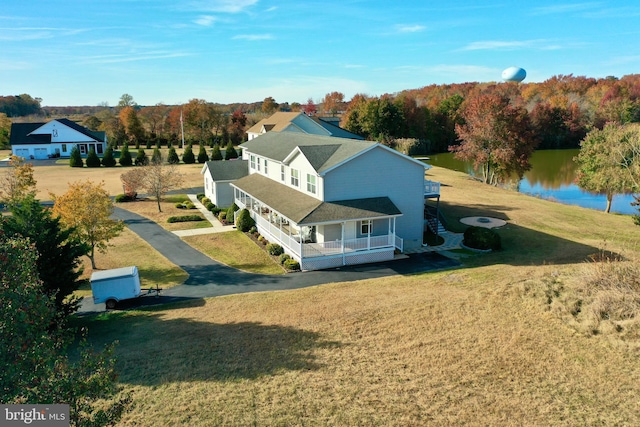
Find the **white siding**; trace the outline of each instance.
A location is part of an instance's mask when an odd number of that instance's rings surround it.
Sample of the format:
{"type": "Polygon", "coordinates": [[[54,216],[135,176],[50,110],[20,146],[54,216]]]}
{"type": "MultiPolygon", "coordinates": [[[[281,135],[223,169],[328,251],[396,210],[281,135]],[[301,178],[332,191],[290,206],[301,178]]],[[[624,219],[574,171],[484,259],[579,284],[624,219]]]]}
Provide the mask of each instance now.
{"type": "MultiPolygon", "coordinates": [[[[289,163],[287,169],[287,180],[285,184],[295,189],[323,201],[320,189],[320,180],[312,166],[304,156],[298,153],[289,163]],[[307,174],[311,174],[316,175],[316,194],[307,191],[307,174]],[[295,169],[299,171],[299,186],[297,187],[291,185],[290,174],[290,169],[295,169]]],[[[278,167],[277,176],[269,176],[280,183],[280,170],[278,167]]]]}
{"type": "MultiPolygon", "coordinates": [[[[418,164],[387,151],[383,147],[378,147],[358,157],[331,171],[324,176],[324,201],[331,201],[388,196],[403,214],[397,220],[396,234],[404,240],[405,249],[415,248],[422,245],[424,205],[424,168],[418,164]]],[[[348,230],[349,234],[356,231],[348,230]]]]}
{"type": "Polygon", "coordinates": [[[32,134],[42,134],[51,135],[51,143],[66,142],[94,142],[95,139],[89,137],[54,120],[53,120],[36,129],[32,134]]]}

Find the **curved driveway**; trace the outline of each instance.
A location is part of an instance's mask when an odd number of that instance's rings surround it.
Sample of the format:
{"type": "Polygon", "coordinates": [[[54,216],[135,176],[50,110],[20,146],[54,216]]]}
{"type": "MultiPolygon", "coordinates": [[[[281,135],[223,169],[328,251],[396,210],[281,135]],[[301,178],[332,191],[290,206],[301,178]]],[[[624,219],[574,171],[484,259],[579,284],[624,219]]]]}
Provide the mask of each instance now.
{"type": "MultiPolygon", "coordinates": [[[[392,276],[400,274],[409,274],[455,267],[460,264],[456,261],[435,253],[413,254],[404,259],[372,264],[357,265],[318,271],[313,271],[281,275],[265,275],[244,272],[219,263],[191,247],[174,234],[164,229],[152,221],[124,209],[115,207],[113,217],[123,220],[127,226],[164,256],[189,274],[189,278],[183,284],[162,291],[161,298],[143,297],[120,306],[143,305],[172,302],[189,299],[196,299],[248,292],[283,290],[287,290],[334,282],[343,282],[392,276]]],[[[83,300],[80,312],[104,311],[104,304],[93,304],[92,297],[83,300]]]]}

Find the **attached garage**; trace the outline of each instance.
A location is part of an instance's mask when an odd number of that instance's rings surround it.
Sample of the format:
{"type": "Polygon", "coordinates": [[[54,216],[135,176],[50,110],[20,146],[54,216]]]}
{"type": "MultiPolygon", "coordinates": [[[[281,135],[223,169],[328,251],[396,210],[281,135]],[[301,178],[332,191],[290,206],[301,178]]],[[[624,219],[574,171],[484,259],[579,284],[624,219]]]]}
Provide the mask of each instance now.
{"type": "Polygon", "coordinates": [[[35,160],[36,159],[47,159],[48,157],[48,153],[46,148],[35,148],[34,153],[35,160]]]}

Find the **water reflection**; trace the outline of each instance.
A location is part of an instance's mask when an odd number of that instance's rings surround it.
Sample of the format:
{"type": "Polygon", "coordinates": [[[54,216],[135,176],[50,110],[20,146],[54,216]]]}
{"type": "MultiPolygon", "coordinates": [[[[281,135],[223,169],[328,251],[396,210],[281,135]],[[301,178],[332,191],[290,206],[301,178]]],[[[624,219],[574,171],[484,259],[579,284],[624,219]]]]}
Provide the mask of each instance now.
{"type": "MultiPolygon", "coordinates": [[[[606,197],[602,195],[591,194],[580,189],[574,182],[577,171],[577,166],[573,159],[578,155],[579,149],[572,149],[568,150],[540,150],[535,152],[531,159],[532,169],[526,173],[517,186],[519,192],[554,201],[599,210],[604,210],[606,206],[606,197]]],[[[467,173],[473,176],[481,176],[474,169],[472,164],[455,159],[452,153],[442,153],[430,156],[429,164],[467,173]]],[[[626,214],[635,214],[639,212],[629,204],[634,201],[632,195],[616,195],[613,200],[611,212],[626,214]]]]}

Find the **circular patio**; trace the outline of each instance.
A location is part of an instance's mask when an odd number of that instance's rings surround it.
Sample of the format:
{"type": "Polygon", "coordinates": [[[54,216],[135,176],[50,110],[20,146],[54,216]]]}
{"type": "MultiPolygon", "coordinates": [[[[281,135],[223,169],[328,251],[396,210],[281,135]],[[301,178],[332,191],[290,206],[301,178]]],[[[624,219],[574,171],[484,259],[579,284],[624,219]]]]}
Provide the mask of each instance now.
{"type": "Polygon", "coordinates": [[[497,218],[489,217],[467,217],[460,219],[460,222],[466,225],[481,227],[488,228],[494,228],[501,227],[506,225],[506,221],[497,218]]]}

